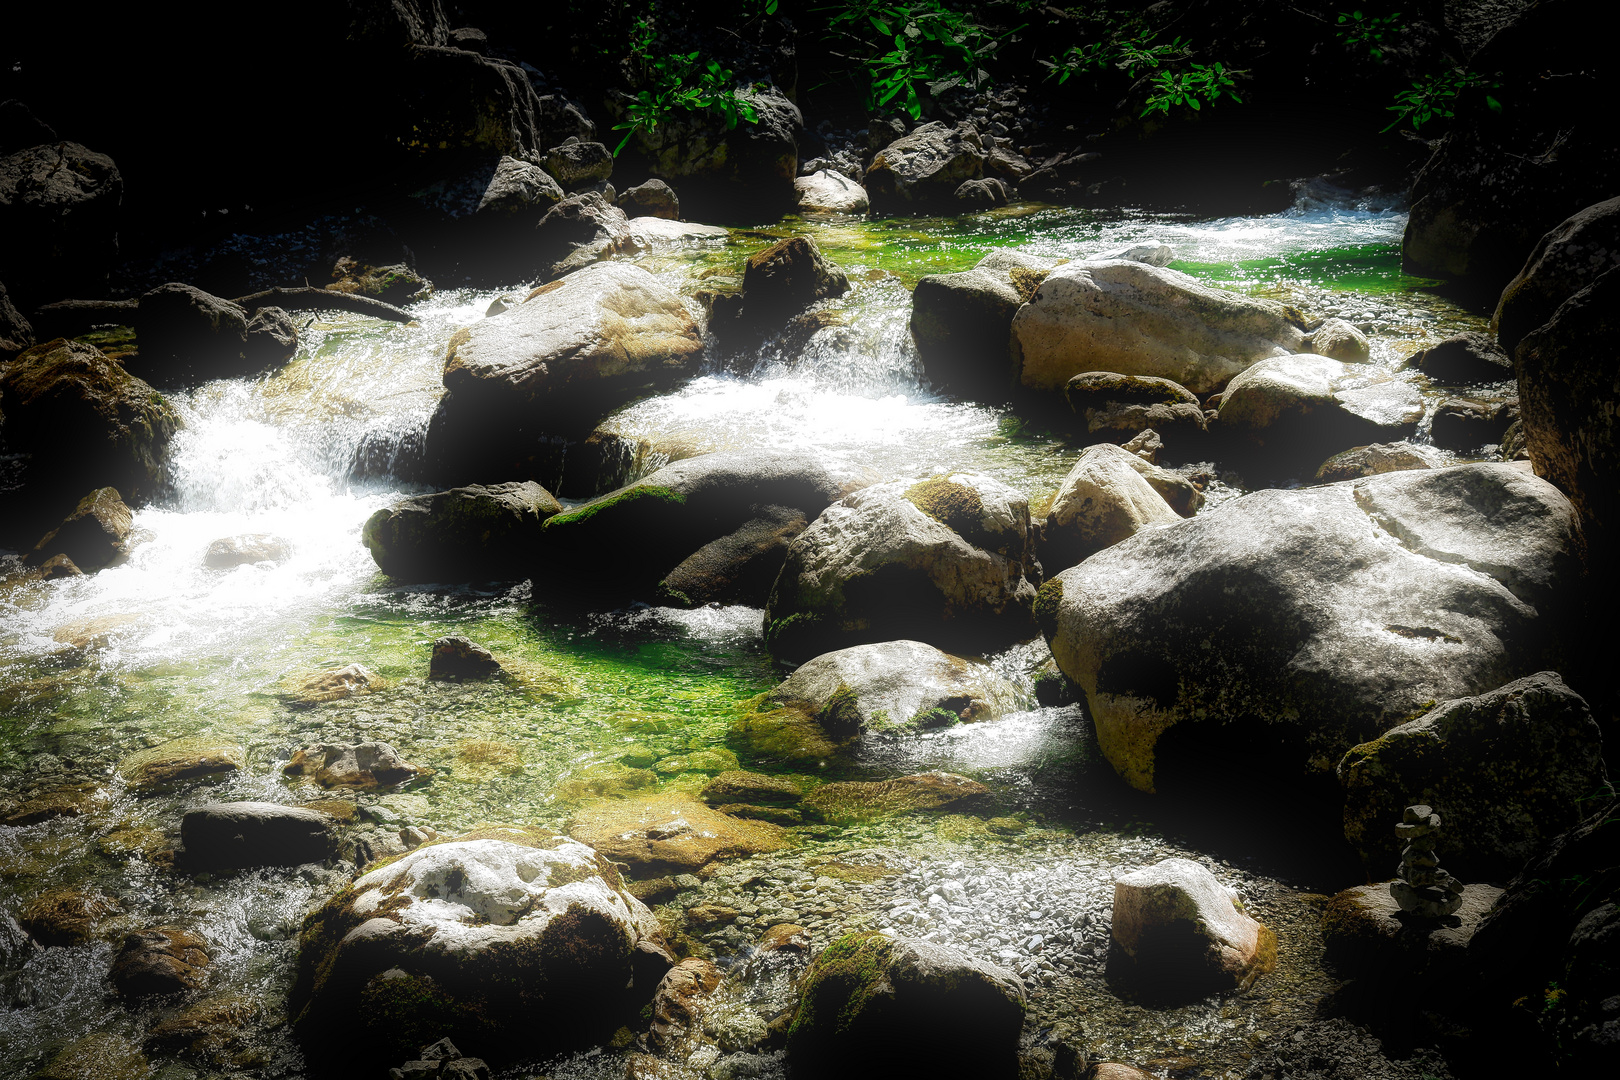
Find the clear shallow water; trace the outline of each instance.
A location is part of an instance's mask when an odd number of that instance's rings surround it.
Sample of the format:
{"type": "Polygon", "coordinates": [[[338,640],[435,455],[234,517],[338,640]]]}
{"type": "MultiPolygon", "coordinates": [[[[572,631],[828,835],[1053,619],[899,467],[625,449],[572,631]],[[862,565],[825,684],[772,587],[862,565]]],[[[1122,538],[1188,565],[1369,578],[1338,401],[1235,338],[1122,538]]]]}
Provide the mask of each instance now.
{"type": "MultiPolygon", "coordinates": [[[[781,677],[759,645],[759,611],[737,608],[687,612],[650,608],[594,615],[545,607],[543,587],[397,588],[381,577],[357,538],[368,515],[414,489],[388,474],[388,452],[421,430],[437,399],[444,346],[455,329],[481,319],[496,291],[448,291],[416,307],[419,325],[402,327],[346,316],[307,322],[295,361],[261,381],[212,383],[178,399],[187,425],[173,448],[174,497],[136,514],[140,539],[127,563],[83,579],[28,584],[6,563],[0,570],[0,791],[8,801],[92,778],[113,796],[93,814],[0,831],[0,912],[10,913],[47,888],[95,886],[120,902],[125,927],[177,922],[200,930],[216,950],[210,993],[241,993],[273,1003],[286,990],[295,924],[333,883],[281,871],[200,884],[162,869],[159,854],[185,808],[209,796],[295,802],[318,793],[282,782],[277,763],[305,741],[383,738],[436,776],[402,793],[362,801],[382,820],[452,831],[489,819],[562,824],[596,777],[629,753],[658,760],[721,745],[739,706],[781,677]],[[114,762],[143,747],[202,733],[241,745],[247,767],[221,787],[136,799],[109,776],[114,762]],[[505,684],[448,686],[425,680],[429,643],[453,631],[487,644],[515,674],[505,684]],[[307,710],[285,697],[289,678],[357,661],[385,681],[378,692],[307,710]],[[216,572],[202,565],[212,540],[268,532],[291,545],[287,561],[216,572]],[[104,643],[86,651],[66,643],[94,631],[104,643]]],[[[1169,241],[1187,272],[1374,326],[1370,379],[1391,378],[1413,348],[1477,321],[1427,294],[1397,268],[1402,215],[1391,210],[1314,207],[1272,217],[1200,222],[1148,217],[1108,220],[1066,210],[1006,211],[943,221],[887,221],[856,225],[796,222],[634,256],[683,294],[736,282],[743,258],[783,235],[805,231],[850,273],[855,289],[825,306],[832,321],[792,356],[773,344],[756,356],[716,358],[710,373],[671,394],[621,409],[609,426],[649,439],[657,455],[759,445],[815,451],[845,474],[917,477],[966,468],[994,475],[1041,503],[1059,484],[1079,449],[996,406],[949,401],[922,384],[906,328],[910,285],[922,274],[967,268],[997,245],[1068,259],[1108,254],[1146,239],[1169,241]]],[[[1021,713],[1001,723],[878,744],[866,767],[879,775],[943,767],[985,779],[1010,809],[1062,819],[1090,786],[1104,787],[1081,714],[1071,709],[1021,713]]],[[[114,1005],[102,977],[110,947],[103,942],[46,950],[0,981],[13,1008],[0,1013],[0,1073],[28,1072],[57,1048],[91,1032],[137,1033],[161,1012],[114,1005]]],[[[296,1076],[301,1066],[282,1029],[261,1020],[250,1073],[296,1076]]],[[[613,1054],[573,1062],[578,1075],[623,1069],[613,1054]]],[[[696,790],[705,774],[659,772],[664,789],[696,790]]],[[[1205,1043],[1223,1037],[1209,1018],[1189,1025],[1205,1043]]],[[[1018,844],[1002,842],[987,859],[1017,861],[1018,844]]],[[[1029,657],[1018,654],[998,662],[1022,679],[1029,657]]],[[[845,842],[871,839],[857,826],[845,842]]]]}

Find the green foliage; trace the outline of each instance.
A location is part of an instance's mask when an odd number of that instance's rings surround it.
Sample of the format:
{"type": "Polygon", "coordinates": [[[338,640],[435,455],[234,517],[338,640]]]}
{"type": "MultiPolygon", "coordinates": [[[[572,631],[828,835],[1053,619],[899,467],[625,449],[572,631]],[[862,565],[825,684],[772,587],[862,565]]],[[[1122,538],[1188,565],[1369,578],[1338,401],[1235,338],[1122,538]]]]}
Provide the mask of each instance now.
{"type": "Polygon", "coordinates": [[[1058,56],[1041,62],[1057,80],[1060,85],[1078,73],[1117,70],[1134,80],[1141,72],[1187,59],[1191,51],[1180,36],[1167,43],[1153,43],[1151,32],[1141,31],[1128,38],[1110,37],[1084,45],[1074,45],[1058,56]]]}
{"type": "Polygon", "coordinates": [[[919,120],[930,100],[958,85],[977,90],[992,80],[985,66],[1019,27],[999,33],[936,0],[897,5],[867,0],[821,11],[830,12],[827,22],[830,36],[852,50],[844,56],[857,62],[868,81],[867,108],[874,112],[897,105],[919,120]]]}
{"type": "MultiPolygon", "coordinates": [[[[1395,119],[1382,130],[1386,132],[1410,120],[1412,128],[1415,132],[1433,118],[1449,119],[1455,116],[1455,105],[1458,98],[1464,91],[1474,88],[1494,89],[1499,85],[1482,75],[1457,67],[1413,82],[1412,89],[1398,93],[1394,104],[1386,108],[1397,114],[1395,119]]],[[[1484,99],[1492,111],[1500,112],[1503,106],[1488,93],[1484,99]]]]}
{"type": "Polygon", "coordinates": [[[1077,44],[1049,60],[1040,61],[1060,85],[1079,74],[1107,75],[1116,72],[1133,81],[1145,74],[1149,76],[1149,92],[1141,117],[1155,113],[1168,114],[1172,108],[1181,107],[1197,112],[1224,96],[1239,104],[1243,100],[1235,91],[1237,77],[1248,73],[1231,69],[1220,61],[1204,64],[1191,62],[1193,50],[1189,42],[1179,36],[1168,41],[1156,41],[1156,33],[1134,19],[1113,19],[1109,16],[1098,23],[1098,38],[1086,44],[1077,44]]]}
{"type": "MultiPolygon", "coordinates": [[[[630,62],[639,86],[626,111],[625,119],[613,127],[626,133],[614,151],[616,157],[637,132],[650,132],[673,113],[711,112],[719,116],[726,130],[734,129],[740,122],[758,123],[757,110],[737,93],[734,73],[714,60],[703,61],[699,52],[673,53],[658,50],[653,7],[632,25],[630,62]]],[[[774,13],[777,0],[766,0],[764,14],[774,13]]]]}
{"type": "Polygon", "coordinates": [[[1400,33],[1404,28],[1400,21],[1403,13],[1397,12],[1383,16],[1368,16],[1359,10],[1348,13],[1339,12],[1335,31],[1340,40],[1353,51],[1364,48],[1373,60],[1383,61],[1382,47],[1385,38],[1400,33]]]}
{"type": "Polygon", "coordinates": [[[1141,115],[1145,117],[1156,111],[1167,114],[1173,106],[1183,106],[1199,112],[1205,104],[1212,104],[1224,95],[1239,104],[1243,101],[1235,91],[1235,75],[1245,73],[1231,71],[1218,61],[1207,65],[1194,63],[1184,72],[1160,70],[1151,75],[1151,90],[1141,115]]]}

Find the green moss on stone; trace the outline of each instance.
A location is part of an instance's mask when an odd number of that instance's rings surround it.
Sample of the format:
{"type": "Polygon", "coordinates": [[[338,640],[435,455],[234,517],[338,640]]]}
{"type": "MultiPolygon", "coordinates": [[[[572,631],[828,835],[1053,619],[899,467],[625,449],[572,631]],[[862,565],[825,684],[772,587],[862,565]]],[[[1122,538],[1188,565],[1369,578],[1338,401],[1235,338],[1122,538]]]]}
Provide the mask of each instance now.
{"type": "Polygon", "coordinates": [[[563,528],[587,523],[606,511],[646,500],[665,503],[671,506],[683,506],[686,501],[685,495],[666,487],[655,485],[638,485],[610,494],[576,509],[552,516],[544,524],[544,529],[563,528]]]}
{"type": "Polygon", "coordinates": [[[879,931],[849,933],[834,942],[816,958],[801,984],[800,1004],[789,1031],[789,1040],[822,1038],[845,1033],[873,1000],[888,988],[886,973],[893,949],[893,939],[879,931]]]}
{"type": "Polygon", "coordinates": [[[1038,627],[1049,642],[1056,637],[1060,607],[1063,596],[1063,582],[1058,578],[1053,578],[1044,583],[1038,591],[1034,605],[1034,614],[1038,627]]]}

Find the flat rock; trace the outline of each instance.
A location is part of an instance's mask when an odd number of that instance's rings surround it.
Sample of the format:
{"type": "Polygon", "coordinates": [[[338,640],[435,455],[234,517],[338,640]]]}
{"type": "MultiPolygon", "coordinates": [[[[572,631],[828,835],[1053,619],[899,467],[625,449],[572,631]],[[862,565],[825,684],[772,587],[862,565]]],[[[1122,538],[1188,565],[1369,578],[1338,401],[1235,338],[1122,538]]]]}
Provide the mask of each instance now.
{"type": "Polygon", "coordinates": [[[337,837],[333,819],[314,810],[263,802],[212,803],[184,814],[181,830],[187,864],[201,870],[231,870],[264,866],[294,866],[327,861],[337,853],[337,837]]]}
{"type": "Polygon", "coordinates": [[[712,862],[778,850],[791,845],[790,835],[777,826],[755,821],[743,821],[724,815],[688,795],[673,793],[632,796],[583,806],[569,823],[568,834],[591,845],[609,858],[628,864],[640,875],[693,872],[712,862]]]}
{"type": "Polygon", "coordinates": [[[367,790],[394,786],[430,772],[406,762],[390,744],[376,741],[360,743],[320,743],[296,749],[282,771],[285,776],[309,779],[326,788],[338,787],[367,790]]]}
{"type": "Polygon", "coordinates": [[[196,736],[174,740],[131,754],[120,761],[116,768],[118,775],[136,792],[143,793],[159,791],[180,783],[195,780],[217,780],[239,771],[246,761],[242,747],[234,741],[204,736],[196,736]]]}
{"type": "Polygon", "coordinates": [[[1466,960],[1464,953],[1480,923],[1504,890],[1485,884],[1465,884],[1461,906],[1453,916],[1431,922],[1404,915],[1390,892],[1390,882],[1386,881],[1354,887],[1332,896],[1323,913],[1324,958],[1346,977],[1371,977],[1397,992],[1411,979],[1442,980],[1462,973],[1466,960]]]}
{"type": "Polygon", "coordinates": [[[982,806],[990,802],[990,791],[984,785],[965,777],[940,771],[931,772],[872,782],[847,781],[823,784],[810,792],[804,799],[804,806],[818,814],[826,821],[837,823],[859,822],[877,816],[915,811],[964,810],[982,806]]]}
{"type": "Polygon", "coordinates": [[[361,664],[353,663],[341,667],[290,677],[283,683],[283,696],[295,705],[310,706],[377,691],[385,685],[383,680],[361,664]]]}

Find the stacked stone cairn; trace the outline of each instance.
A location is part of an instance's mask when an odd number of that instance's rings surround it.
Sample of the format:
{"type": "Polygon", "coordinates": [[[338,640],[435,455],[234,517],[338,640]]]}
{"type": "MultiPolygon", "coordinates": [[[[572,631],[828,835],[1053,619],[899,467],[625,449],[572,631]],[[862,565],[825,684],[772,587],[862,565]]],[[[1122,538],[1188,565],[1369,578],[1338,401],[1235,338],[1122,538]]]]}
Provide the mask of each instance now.
{"type": "Polygon", "coordinates": [[[1397,837],[1405,844],[1397,878],[1390,883],[1390,892],[1403,913],[1425,919],[1439,919],[1453,914],[1462,905],[1464,885],[1440,867],[1434,851],[1441,819],[1427,804],[1405,807],[1402,823],[1395,825],[1397,837]]]}

